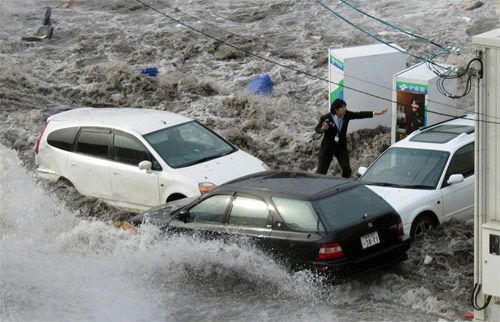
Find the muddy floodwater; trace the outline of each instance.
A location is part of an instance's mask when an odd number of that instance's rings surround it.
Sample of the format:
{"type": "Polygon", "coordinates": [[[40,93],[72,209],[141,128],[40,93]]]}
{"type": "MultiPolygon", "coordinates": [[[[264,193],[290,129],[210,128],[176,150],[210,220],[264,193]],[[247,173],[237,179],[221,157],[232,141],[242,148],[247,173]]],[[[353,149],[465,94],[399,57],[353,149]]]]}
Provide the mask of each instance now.
{"type": "MultiPolygon", "coordinates": [[[[473,285],[473,222],[448,222],[411,246],[408,261],[340,285],[330,285],[310,271],[291,272],[251,244],[236,245],[184,236],[165,238],[152,226],[133,233],[115,228],[112,222],[132,216],[95,199],[81,196],[70,185],[46,182],[36,177],[33,149],[49,115],[82,106],[152,108],[180,113],[206,124],[237,146],[259,157],[273,168],[315,172],[320,141],[311,139],[318,117],[328,111],[328,84],[317,78],[328,78],[328,49],[377,43],[338,18],[314,1],[249,1],[233,0],[143,1],[154,10],[135,0],[28,1],[0,0],[0,320],[5,321],[409,321],[463,320],[463,313],[473,311],[469,301],[473,285]],[[269,73],[275,88],[270,96],[252,95],[246,90],[251,79],[269,73]],[[46,7],[51,7],[52,39],[41,41],[25,41],[21,38],[34,35],[42,24],[46,7]],[[141,68],[158,67],[157,77],[140,74],[141,68]],[[284,66],[305,72],[299,73],[284,66]]],[[[402,1],[376,0],[352,2],[371,14],[444,45],[460,47],[462,54],[445,57],[442,62],[464,67],[474,56],[471,36],[500,27],[498,1],[486,1],[478,8],[467,10],[468,1],[402,1]]],[[[364,16],[339,2],[324,2],[363,28],[424,58],[436,50],[430,43],[418,41],[364,16]]],[[[390,145],[389,125],[366,129],[348,135],[352,169],[368,165],[390,145]]],[[[455,102],[465,111],[473,111],[473,93],[455,102]]],[[[337,162],[333,162],[329,175],[341,175],[337,162]]],[[[416,64],[416,59],[408,56],[407,65],[416,64]]],[[[459,90],[466,88],[463,80],[458,81],[459,90]]],[[[362,106],[347,107],[353,110],[363,110],[362,106]]]]}

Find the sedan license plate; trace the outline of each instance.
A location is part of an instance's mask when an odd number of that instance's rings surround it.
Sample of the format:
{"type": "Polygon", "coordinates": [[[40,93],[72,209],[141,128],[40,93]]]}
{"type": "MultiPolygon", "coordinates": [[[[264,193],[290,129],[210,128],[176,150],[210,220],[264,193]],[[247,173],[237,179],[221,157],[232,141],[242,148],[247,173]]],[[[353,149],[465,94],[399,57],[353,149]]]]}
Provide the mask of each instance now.
{"type": "Polygon", "coordinates": [[[374,232],[361,237],[361,241],[363,249],[373,246],[380,243],[380,241],[379,236],[377,231],[374,232]]]}

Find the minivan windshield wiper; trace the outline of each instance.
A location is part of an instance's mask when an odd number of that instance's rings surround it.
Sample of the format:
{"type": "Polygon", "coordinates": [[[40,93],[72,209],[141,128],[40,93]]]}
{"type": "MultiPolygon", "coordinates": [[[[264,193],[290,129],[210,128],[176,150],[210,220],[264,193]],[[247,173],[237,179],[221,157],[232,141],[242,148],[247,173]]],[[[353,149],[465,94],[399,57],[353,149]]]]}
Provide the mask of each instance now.
{"type": "Polygon", "coordinates": [[[235,151],[236,150],[231,150],[223,153],[210,156],[199,159],[190,163],[183,165],[185,166],[189,166],[201,163],[208,161],[225,156],[235,151]]]}

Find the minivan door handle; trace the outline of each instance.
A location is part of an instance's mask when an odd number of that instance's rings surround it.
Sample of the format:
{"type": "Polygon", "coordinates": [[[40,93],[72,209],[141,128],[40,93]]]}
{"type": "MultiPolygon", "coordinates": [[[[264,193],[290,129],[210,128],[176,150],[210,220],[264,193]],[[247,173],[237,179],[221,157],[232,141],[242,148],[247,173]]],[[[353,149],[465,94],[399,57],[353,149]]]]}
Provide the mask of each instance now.
{"type": "Polygon", "coordinates": [[[118,176],[122,176],[122,174],[120,173],[114,172],[113,175],[118,176]]]}

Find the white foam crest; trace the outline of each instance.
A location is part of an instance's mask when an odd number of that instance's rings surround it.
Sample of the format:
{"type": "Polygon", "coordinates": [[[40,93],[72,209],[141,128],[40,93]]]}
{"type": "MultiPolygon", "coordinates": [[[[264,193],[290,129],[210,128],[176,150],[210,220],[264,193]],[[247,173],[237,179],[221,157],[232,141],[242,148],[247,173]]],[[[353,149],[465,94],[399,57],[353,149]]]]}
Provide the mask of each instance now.
{"type": "Polygon", "coordinates": [[[123,265],[129,264],[128,256],[132,253],[131,245],[139,246],[142,239],[127,232],[118,230],[113,226],[102,223],[81,221],[34,183],[33,178],[20,166],[20,162],[15,152],[0,145],[0,199],[2,206],[0,210],[0,251],[2,255],[0,280],[1,288],[0,292],[2,317],[8,320],[85,320],[100,319],[109,320],[132,319],[132,320],[157,318],[166,315],[166,310],[156,311],[154,304],[148,299],[156,293],[145,288],[131,276],[123,275],[123,265]]]}

